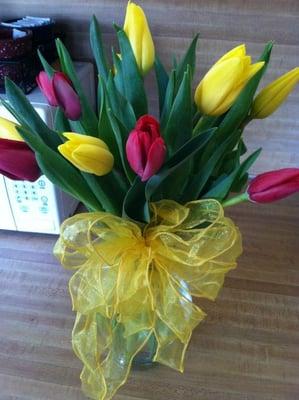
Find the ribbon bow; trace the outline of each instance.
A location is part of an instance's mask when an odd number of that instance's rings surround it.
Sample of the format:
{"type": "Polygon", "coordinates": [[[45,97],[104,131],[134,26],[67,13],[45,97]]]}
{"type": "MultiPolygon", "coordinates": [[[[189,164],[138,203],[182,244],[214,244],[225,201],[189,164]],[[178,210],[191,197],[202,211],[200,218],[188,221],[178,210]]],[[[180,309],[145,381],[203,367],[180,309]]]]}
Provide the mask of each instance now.
{"type": "Polygon", "coordinates": [[[184,355],[193,330],[205,316],[204,312],[192,302],[192,296],[203,297],[214,300],[223,284],[225,273],[236,266],[236,259],[241,253],[241,237],[238,229],[229,218],[224,217],[223,209],[220,203],[209,199],[190,202],[183,206],[173,201],[165,200],[151,204],[152,218],[148,225],[142,226],[123,218],[102,212],[79,214],[67,220],[62,224],[60,237],[55,246],[54,253],[65,268],[77,270],[70,279],[69,286],[73,307],[77,314],[72,336],[73,349],[84,365],[81,375],[83,391],[90,397],[97,400],[111,399],[115,392],[127,379],[133,359],[153,334],[158,346],[153,360],[183,372],[184,355]]]}

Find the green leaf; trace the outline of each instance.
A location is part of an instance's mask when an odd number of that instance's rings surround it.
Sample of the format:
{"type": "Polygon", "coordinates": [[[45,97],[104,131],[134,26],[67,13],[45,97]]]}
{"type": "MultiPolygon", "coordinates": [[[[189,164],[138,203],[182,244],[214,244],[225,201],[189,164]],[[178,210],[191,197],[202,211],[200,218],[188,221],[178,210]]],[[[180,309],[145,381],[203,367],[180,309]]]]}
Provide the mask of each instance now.
{"type": "Polygon", "coordinates": [[[243,186],[244,182],[244,177],[247,171],[255,161],[261,152],[261,148],[260,148],[249,156],[240,166],[236,165],[231,173],[222,179],[216,181],[210,190],[203,195],[202,198],[214,198],[221,202],[227,197],[230,191],[234,191],[234,185],[238,186],[243,186]]]}
{"type": "Polygon", "coordinates": [[[67,118],[65,117],[64,113],[61,108],[56,108],[55,116],[54,119],[54,123],[55,131],[60,132],[58,133],[69,132],[71,131],[71,127],[69,122],[67,118]]]}
{"type": "Polygon", "coordinates": [[[90,188],[90,190],[95,196],[101,204],[106,212],[109,212],[115,215],[121,215],[123,197],[120,190],[119,186],[114,181],[112,173],[104,176],[98,176],[88,173],[82,172],[82,175],[90,188]]]}
{"type": "Polygon", "coordinates": [[[104,50],[101,32],[100,26],[98,21],[94,14],[93,15],[90,26],[90,43],[94,58],[96,62],[98,72],[101,77],[101,79],[107,80],[108,78],[108,73],[109,75],[108,69],[107,62],[104,50]]]}
{"type": "MultiPolygon", "coordinates": [[[[241,134],[241,130],[235,130],[235,132],[226,138],[227,139],[217,146],[215,146],[217,130],[214,128],[215,133],[213,138],[207,145],[204,150],[196,157],[197,167],[197,172],[191,178],[185,191],[184,201],[190,200],[198,198],[205,187],[209,179],[212,175],[216,166],[219,161],[234,144],[235,142],[239,140],[241,134]],[[212,150],[206,158],[207,148],[212,150]]],[[[201,137],[203,134],[199,135],[194,137],[201,137]]]]}
{"type": "Polygon", "coordinates": [[[247,158],[243,161],[239,169],[239,176],[242,177],[244,176],[246,172],[247,172],[257,159],[259,156],[262,150],[262,148],[259,148],[254,152],[247,158]]]}
{"type": "Polygon", "coordinates": [[[116,87],[112,74],[110,73],[106,86],[106,94],[108,98],[110,106],[114,115],[120,120],[123,125],[127,130],[127,134],[134,128],[136,123],[136,119],[134,111],[131,104],[129,103],[127,99],[123,97],[116,87]]]}
{"type": "Polygon", "coordinates": [[[22,123],[24,121],[25,125],[36,135],[40,136],[43,141],[50,147],[56,151],[59,144],[61,144],[61,141],[57,133],[48,128],[48,127],[41,118],[27,98],[18,86],[8,78],[5,78],[5,86],[7,98],[11,106],[14,110],[14,114],[18,116],[18,120],[22,123]]]}
{"type": "Polygon", "coordinates": [[[21,115],[18,113],[16,111],[8,101],[2,98],[0,98],[0,104],[5,107],[8,112],[12,114],[12,115],[20,125],[24,126],[24,127],[29,129],[29,127],[26,122],[22,115],[21,115]]]}
{"type": "Polygon", "coordinates": [[[175,70],[172,70],[170,74],[170,75],[165,95],[165,97],[163,105],[163,109],[162,114],[160,119],[160,123],[162,132],[164,128],[169,119],[169,117],[172,107],[174,99],[175,89],[175,70]]]}
{"type": "Polygon", "coordinates": [[[226,149],[226,153],[220,158],[217,164],[214,169],[213,174],[216,177],[224,173],[228,174],[236,168],[240,167],[240,160],[242,148],[242,142],[241,138],[242,132],[241,130],[238,131],[241,133],[235,136],[236,140],[232,142],[230,146],[226,149]]]}
{"type": "Polygon", "coordinates": [[[176,77],[177,83],[177,88],[180,85],[188,66],[190,67],[191,80],[194,74],[196,59],[196,48],[199,36],[199,34],[196,34],[192,41],[183,58],[181,62],[178,64],[177,69],[177,73],[176,77]]]}
{"type": "Polygon", "coordinates": [[[125,96],[133,108],[136,116],[138,118],[143,115],[147,114],[148,110],[147,99],[142,76],[141,76],[133,51],[130,43],[125,33],[122,29],[116,27],[117,31],[117,35],[119,43],[121,54],[121,60],[123,75],[124,84],[126,96],[125,96]]]}
{"type": "Polygon", "coordinates": [[[86,97],[77,74],[71,58],[69,53],[63,44],[60,39],[56,39],[56,45],[62,69],[65,74],[69,77],[73,84],[76,91],[79,96],[82,110],[82,116],[80,120],[86,134],[93,136],[97,136],[97,129],[98,121],[95,113],[92,109],[86,97]]]}
{"type": "Polygon", "coordinates": [[[71,131],[77,133],[82,134],[86,134],[97,137],[97,132],[92,134],[89,134],[86,129],[86,128],[83,124],[81,120],[76,121],[68,120],[69,122],[70,128],[71,126],[71,131]]]}
{"type": "Polygon", "coordinates": [[[190,68],[191,67],[187,66],[187,70],[184,74],[184,77],[182,81],[177,94],[174,100],[169,116],[167,123],[165,127],[162,132],[166,142],[168,149],[171,155],[192,137],[192,105],[191,82],[191,77],[190,68]]]}
{"type": "MultiPolygon", "coordinates": [[[[147,182],[145,192],[145,197],[150,202],[153,195],[162,192],[162,197],[164,196],[163,185],[167,184],[167,188],[169,191],[169,186],[166,180],[172,180],[172,192],[167,192],[167,197],[172,198],[177,192],[181,190],[181,187],[177,187],[176,182],[177,175],[178,171],[182,172],[182,165],[186,166],[191,158],[200,152],[212,137],[216,129],[210,129],[201,135],[191,139],[180,148],[164,165],[158,173],[150,178],[147,182]]],[[[188,179],[189,172],[187,168],[185,168],[185,179],[188,179]]]]}
{"type": "Polygon", "coordinates": [[[156,192],[151,196],[151,201],[159,201],[165,199],[171,199],[180,203],[182,199],[184,192],[185,188],[188,183],[188,178],[192,172],[192,157],[183,162],[175,169],[175,173],[171,174],[167,177],[165,179],[162,184],[156,192]]]}
{"type": "Polygon", "coordinates": [[[214,169],[214,175],[219,176],[222,174],[228,174],[237,167],[241,166],[240,165],[240,155],[238,150],[235,150],[231,151],[226,153],[226,154],[221,161],[219,166],[216,170],[216,174],[214,169]]]}
{"type": "Polygon", "coordinates": [[[148,223],[150,222],[150,213],[148,201],[145,197],[145,182],[141,182],[140,178],[136,177],[124,200],[123,207],[123,216],[139,222],[148,223]]]}
{"type": "Polygon", "coordinates": [[[37,50],[38,56],[43,67],[49,78],[50,78],[54,75],[55,71],[54,69],[47,61],[44,57],[40,50],[39,49],[37,50]]]}
{"type": "Polygon", "coordinates": [[[161,117],[163,109],[164,104],[165,96],[169,79],[169,78],[168,74],[160,60],[157,56],[156,56],[154,65],[155,69],[156,78],[158,90],[159,98],[159,113],[161,117]]]}
{"type": "Polygon", "coordinates": [[[247,172],[257,159],[259,156],[262,150],[262,148],[260,148],[254,152],[242,162],[238,170],[238,173],[233,183],[231,190],[235,192],[239,191],[244,185],[244,177],[246,177],[246,182],[248,177],[248,176],[247,172]]]}
{"type": "Polygon", "coordinates": [[[241,192],[246,184],[247,184],[249,177],[248,173],[245,173],[242,178],[240,178],[236,183],[236,180],[233,184],[231,188],[231,192],[233,192],[237,193],[241,192]]]}
{"type": "Polygon", "coordinates": [[[219,119],[222,117],[217,117],[213,116],[203,115],[198,120],[193,130],[193,136],[199,135],[200,133],[206,131],[204,130],[209,129],[218,126],[222,119],[219,119]]]}
{"type": "Polygon", "coordinates": [[[240,147],[240,154],[241,156],[245,154],[247,152],[247,148],[245,144],[243,139],[241,138],[239,145],[240,147]]]}
{"type": "Polygon", "coordinates": [[[124,98],[126,95],[124,81],[123,71],[122,64],[120,57],[115,53],[114,49],[112,49],[112,56],[114,67],[114,79],[115,85],[117,89],[122,95],[124,98]]]}
{"type": "Polygon", "coordinates": [[[176,70],[177,68],[178,63],[177,65],[177,59],[176,55],[172,55],[172,69],[176,70]]]}
{"type": "Polygon", "coordinates": [[[238,167],[237,167],[227,176],[223,177],[223,179],[218,179],[216,184],[211,187],[201,198],[212,198],[217,200],[221,202],[227,196],[234,181],[238,172],[238,167]]]}
{"type": "Polygon", "coordinates": [[[115,160],[115,166],[120,169],[122,164],[120,156],[120,150],[117,142],[115,137],[115,133],[111,126],[110,117],[108,114],[107,99],[103,85],[99,89],[101,92],[101,99],[102,97],[101,107],[99,115],[99,123],[98,127],[99,137],[101,139],[106,143],[113,155],[115,160]]]}
{"type": "Polygon", "coordinates": [[[135,176],[135,174],[131,169],[128,163],[126,156],[125,150],[125,146],[128,135],[128,133],[121,123],[115,117],[112,112],[107,109],[107,115],[109,119],[110,124],[113,131],[115,140],[117,145],[119,154],[121,159],[122,166],[126,176],[129,182],[132,183],[135,176]]]}
{"type": "Polygon", "coordinates": [[[102,99],[103,91],[103,81],[102,81],[100,76],[98,75],[97,92],[97,113],[100,117],[100,114],[102,105],[103,97],[102,99]]]}

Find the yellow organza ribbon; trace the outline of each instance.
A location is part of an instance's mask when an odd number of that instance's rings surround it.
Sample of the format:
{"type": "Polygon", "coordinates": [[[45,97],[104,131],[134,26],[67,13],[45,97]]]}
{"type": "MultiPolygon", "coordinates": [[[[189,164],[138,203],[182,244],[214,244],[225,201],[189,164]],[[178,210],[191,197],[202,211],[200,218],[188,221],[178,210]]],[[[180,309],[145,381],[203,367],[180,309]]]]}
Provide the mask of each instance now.
{"type": "Polygon", "coordinates": [[[184,355],[193,330],[205,316],[204,312],[191,301],[191,296],[203,297],[214,300],[222,286],[226,272],[235,267],[237,257],[242,253],[241,237],[238,229],[229,218],[224,217],[223,209],[220,203],[214,200],[201,200],[188,203],[183,206],[173,201],[165,200],[151,204],[152,218],[149,224],[142,227],[131,221],[103,212],[86,213],[77,215],[62,223],[61,235],[53,251],[65,268],[76,270],[69,283],[73,306],[77,314],[72,336],[73,349],[84,365],[81,376],[83,390],[90,398],[98,400],[111,399],[115,392],[127,379],[134,356],[139,352],[153,333],[157,341],[157,349],[153,360],[183,372],[184,355]]]}

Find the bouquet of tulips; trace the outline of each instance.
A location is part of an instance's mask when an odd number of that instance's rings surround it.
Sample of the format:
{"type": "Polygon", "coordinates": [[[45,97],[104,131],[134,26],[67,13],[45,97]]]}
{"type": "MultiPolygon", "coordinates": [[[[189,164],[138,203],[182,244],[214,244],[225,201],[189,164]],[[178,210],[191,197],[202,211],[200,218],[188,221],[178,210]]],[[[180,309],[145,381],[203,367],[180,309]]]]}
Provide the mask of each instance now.
{"type": "Polygon", "coordinates": [[[257,88],[267,68],[273,44],[267,44],[259,60],[253,64],[244,44],[237,46],[219,59],[199,82],[194,94],[192,85],[195,66],[197,34],[181,59],[174,61],[171,71],[167,71],[157,56],[145,14],[140,6],[129,1],[123,28],[114,25],[120,49],[112,50],[111,63],[105,55],[99,22],[93,17],[90,29],[90,41],[98,72],[97,93],[97,109],[93,110],[84,94],[68,51],[59,39],[56,43],[62,71],[55,71],[40,54],[44,69],[36,79],[49,104],[56,107],[55,130],[50,129],[40,118],[18,87],[11,80],[6,80],[7,101],[2,102],[19,123],[0,119],[0,172],[12,179],[36,180],[43,173],[54,183],[83,203],[89,212],[77,215],[64,222],[54,252],[64,266],[75,271],[69,285],[74,309],[77,313],[72,339],[73,349],[84,365],[81,376],[83,391],[93,399],[110,399],[127,378],[134,359],[148,343],[154,343],[153,360],[182,371],[185,352],[193,330],[206,314],[192,301],[192,296],[214,300],[223,284],[225,274],[236,265],[236,260],[242,250],[240,232],[232,221],[224,215],[224,208],[247,200],[264,203],[280,199],[299,190],[299,168],[289,168],[260,174],[248,184],[248,170],[260,154],[260,148],[248,156],[243,137],[244,130],[252,119],[268,117],[278,108],[299,81],[299,68],[295,68],[268,85],[256,95],[257,88]],[[159,118],[150,115],[143,78],[153,67],[155,71],[159,101],[159,118]]]}

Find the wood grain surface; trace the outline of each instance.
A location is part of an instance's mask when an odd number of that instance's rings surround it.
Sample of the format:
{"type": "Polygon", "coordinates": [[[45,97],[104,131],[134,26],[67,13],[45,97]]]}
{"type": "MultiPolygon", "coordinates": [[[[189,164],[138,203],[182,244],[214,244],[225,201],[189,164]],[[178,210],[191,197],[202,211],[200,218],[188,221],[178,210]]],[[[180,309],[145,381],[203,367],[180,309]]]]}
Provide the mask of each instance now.
{"type": "MultiPolygon", "coordinates": [[[[212,0],[139,0],[146,12],[154,37],[157,51],[168,67],[172,64],[172,54],[181,55],[196,32],[201,34],[198,49],[197,80],[201,78],[206,70],[225,52],[237,44],[245,42],[251,55],[256,59],[262,51],[264,44],[271,39],[275,41],[272,60],[262,86],[287,71],[299,65],[299,0],[212,0]]],[[[25,15],[52,16],[67,33],[67,41],[75,59],[91,59],[88,34],[89,22],[92,13],[97,16],[102,25],[104,41],[108,51],[115,42],[112,21],[122,25],[127,0],[0,0],[0,20],[25,15]]],[[[299,166],[299,88],[297,88],[286,104],[269,119],[252,123],[247,130],[246,141],[250,150],[254,150],[262,146],[264,150],[260,158],[253,168],[252,173],[260,172],[285,166],[299,166]]],[[[155,113],[157,95],[150,76],[147,83],[151,93],[151,112],[155,113]]]]}
{"type": "MultiPolygon", "coordinates": [[[[198,302],[208,314],[206,320],[195,329],[187,354],[185,373],[181,374],[163,366],[157,366],[147,370],[132,372],[129,381],[115,396],[116,400],[297,400],[299,392],[299,255],[298,251],[299,195],[269,206],[240,205],[229,212],[242,231],[244,240],[244,255],[239,259],[238,268],[230,272],[216,302],[202,301],[198,302]]],[[[62,269],[52,255],[52,248],[57,236],[0,231],[0,400],[83,400],[79,377],[81,364],[71,350],[70,337],[74,320],[67,288],[70,272],[62,269]]]]}

